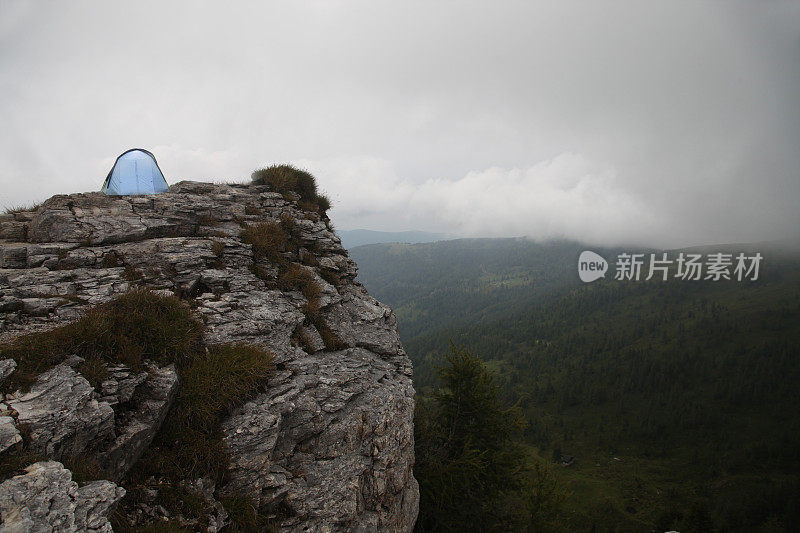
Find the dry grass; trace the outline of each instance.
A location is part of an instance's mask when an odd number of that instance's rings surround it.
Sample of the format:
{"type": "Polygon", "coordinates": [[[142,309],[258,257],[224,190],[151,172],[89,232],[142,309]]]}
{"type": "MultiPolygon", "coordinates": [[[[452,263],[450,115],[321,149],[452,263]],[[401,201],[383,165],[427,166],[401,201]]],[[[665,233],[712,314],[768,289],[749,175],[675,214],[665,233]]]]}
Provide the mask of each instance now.
{"type": "Polygon", "coordinates": [[[123,272],[123,278],[131,283],[135,283],[143,279],[144,277],[143,273],[138,269],[130,265],[125,265],[123,272]]]}
{"type": "Polygon", "coordinates": [[[225,248],[225,244],[220,241],[213,241],[211,247],[212,253],[219,259],[223,258],[225,248]]]}
{"type": "Polygon", "coordinates": [[[324,215],[331,205],[330,200],[325,196],[318,193],[316,181],[313,175],[306,171],[287,164],[274,165],[254,171],[251,176],[252,183],[260,185],[269,185],[274,191],[285,195],[290,192],[297,193],[300,197],[299,206],[304,209],[324,215]]]}
{"type": "Polygon", "coordinates": [[[3,214],[14,214],[26,212],[32,212],[37,210],[42,204],[42,202],[32,202],[34,203],[8,206],[3,210],[3,214]]]}
{"type": "MultiPolygon", "coordinates": [[[[153,479],[157,480],[158,496],[156,504],[164,506],[174,516],[178,514],[204,522],[211,511],[202,496],[184,488],[183,480],[208,477],[221,485],[227,472],[229,460],[222,437],[221,422],[228,413],[263,390],[273,369],[273,355],[263,348],[241,344],[223,345],[204,349],[201,344],[202,324],[179,298],[161,296],[143,289],[137,289],[91,309],[77,321],[46,332],[27,335],[0,349],[0,357],[13,357],[19,366],[10,379],[12,389],[32,383],[37,375],[74,353],[86,359],[78,368],[96,388],[108,375],[106,363],[123,363],[134,369],[142,368],[143,359],[151,359],[164,364],[175,363],[180,377],[180,390],[164,424],[144,456],[131,470],[124,484],[128,492],[114,521],[121,531],[130,531],[123,518],[125,512],[134,513],[137,505],[145,496],[144,490],[153,479]]],[[[17,473],[31,463],[46,458],[28,452],[29,434],[23,430],[23,443],[0,455],[0,480],[17,473]]],[[[64,459],[79,481],[103,478],[105,474],[90,454],[64,459]]],[[[252,513],[239,509],[231,513],[235,523],[233,531],[262,531],[269,520],[253,508],[252,513]]],[[[162,531],[163,523],[147,526],[154,531],[162,531]]]]}
{"type": "Polygon", "coordinates": [[[157,295],[145,289],[135,289],[115,299],[92,308],[76,321],[45,332],[34,333],[17,338],[9,344],[0,347],[0,357],[15,359],[19,366],[4,385],[5,390],[28,387],[39,374],[60,363],[68,356],[74,354],[89,360],[95,359],[113,363],[123,363],[136,370],[141,369],[144,358],[166,363],[190,360],[199,349],[202,325],[187,306],[176,297],[157,295]]]}
{"type": "MultiPolygon", "coordinates": [[[[121,266],[123,263],[122,259],[117,252],[113,250],[103,255],[101,262],[101,268],[112,268],[121,266]]],[[[61,254],[59,252],[59,258],[62,259],[61,254]]]]}
{"type": "Polygon", "coordinates": [[[273,522],[263,515],[259,513],[251,499],[241,496],[224,498],[221,501],[228,512],[233,522],[229,530],[233,532],[252,533],[270,533],[277,532],[278,528],[273,522]]]}
{"type": "Polygon", "coordinates": [[[320,277],[330,284],[336,287],[340,284],[341,281],[338,273],[330,269],[322,268],[320,271],[320,277]]]}
{"type": "MultiPolygon", "coordinates": [[[[277,286],[283,290],[298,290],[302,292],[306,300],[303,306],[303,312],[308,322],[314,325],[320,333],[327,350],[339,350],[348,347],[327,325],[320,308],[321,287],[312,274],[300,265],[289,262],[282,254],[283,251],[295,253],[299,250],[300,231],[296,223],[287,213],[281,216],[280,223],[264,223],[244,228],[241,235],[243,241],[252,245],[255,260],[266,258],[278,267],[277,286]]],[[[269,281],[268,273],[258,263],[250,267],[254,274],[264,280],[269,281]]],[[[331,273],[328,278],[330,283],[338,284],[340,279],[331,273]]],[[[301,338],[295,341],[302,346],[301,338]]]]}
{"type": "Polygon", "coordinates": [[[256,260],[263,259],[267,259],[274,263],[280,264],[286,261],[282,254],[290,249],[290,237],[279,223],[261,223],[243,228],[240,234],[242,241],[252,246],[254,257],[256,260]]]}
{"type": "MultiPolygon", "coordinates": [[[[229,463],[229,458],[222,439],[221,420],[234,408],[250,399],[263,389],[273,369],[273,355],[263,348],[241,344],[215,346],[199,355],[190,364],[180,368],[182,386],[175,404],[151,446],[129,474],[131,492],[122,503],[123,508],[135,509],[137,502],[152,479],[156,479],[159,491],[158,502],[171,513],[191,517],[203,517],[209,510],[205,501],[198,495],[188,490],[181,484],[182,480],[209,477],[218,485],[224,481],[229,463]]],[[[249,531],[247,524],[252,519],[250,515],[243,526],[233,530],[249,531]]],[[[266,518],[254,510],[256,519],[266,523],[266,518]]]]}
{"type": "Polygon", "coordinates": [[[107,380],[110,375],[105,361],[96,355],[85,360],[78,366],[78,370],[90,383],[95,389],[99,389],[103,381],[107,380]]]}

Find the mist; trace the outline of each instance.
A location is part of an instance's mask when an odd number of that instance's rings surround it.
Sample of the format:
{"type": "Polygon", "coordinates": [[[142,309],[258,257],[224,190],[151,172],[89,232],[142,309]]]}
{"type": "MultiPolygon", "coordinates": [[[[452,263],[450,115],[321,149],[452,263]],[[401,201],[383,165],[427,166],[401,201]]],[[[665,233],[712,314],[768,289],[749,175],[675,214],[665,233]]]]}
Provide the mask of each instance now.
{"type": "Polygon", "coordinates": [[[311,170],[335,204],[330,217],[339,229],[422,230],[472,236],[529,236],[536,239],[565,238],[606,245],[629,243],[669,246],[800,238],[800,6],[796,2],[560,2],[556,5],[542,2],[379,2],[139,3],[122,5],[100,2],[0,2],[0,207],[40,201],[54,194],[98,190],[118,154],[134,146],[153,151],[169,183],[182,180],[245,181],[256,167],[286,161],[311,170]]]}

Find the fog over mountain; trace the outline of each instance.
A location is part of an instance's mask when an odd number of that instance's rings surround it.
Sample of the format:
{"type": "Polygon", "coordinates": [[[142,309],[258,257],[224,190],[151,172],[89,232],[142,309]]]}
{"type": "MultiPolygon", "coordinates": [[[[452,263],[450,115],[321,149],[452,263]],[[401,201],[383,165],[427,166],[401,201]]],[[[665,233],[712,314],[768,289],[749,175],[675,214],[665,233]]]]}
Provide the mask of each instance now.
{"type": "Polygon", "coordinates": [[[117,155],[130,146],[153,151],[170,184],[183,179],[244,180],[256,166],[288,161],[312,170],[335,203],[330,217],[340,229],[417,230],[475,236],[519,236],[573,239],[601,244],[638,243],[665,246],[800,238],[800,101],[800,3],[782,1],[654,2],[260,2],[256,3],[146,2],[124,5],[95,2],[0,2],[0,207],[40,200],[53,194],[98,189],[117,155]]]}

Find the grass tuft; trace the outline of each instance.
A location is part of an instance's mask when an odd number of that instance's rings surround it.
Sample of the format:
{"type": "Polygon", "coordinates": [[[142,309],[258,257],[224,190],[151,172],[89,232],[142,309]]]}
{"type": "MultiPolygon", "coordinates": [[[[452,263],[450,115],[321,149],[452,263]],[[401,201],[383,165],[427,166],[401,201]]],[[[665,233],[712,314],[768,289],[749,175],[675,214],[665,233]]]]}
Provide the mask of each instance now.
{"type": "Polygon", "coordinates": [[[190,360],[199,349],[202,325],[187,306],[176,297],[157,295],[145,289],[134,289],[110,301],[92,308],[76,321],[45,332],[32,333],[15,339],[9,344],[0,346],[0,357],[14,359],[19,366],[3,386],[8,391],[30,386],[39,374],[60,363],[70,355],[77,355],[89,361],[95,359],[111,363],[123,363],[135,370],[140,370],[144,359],[151,359],[160,363],[183,362],[190,360]]]}
{"type": "Polygon", "coordinates": [[[273,368],[273,355],[262,348],[244,344],[232,344],[212,347],[209,351],[195,360],[193,364],[181,374],[184,381],[179,400],[189,411],[189,418],[192,423],[204,429],[212,428],[222,415],[250,398],[262,387],[273,368]]]}
{"type": "Polygon", "coordinates": [[[260,532],[267,533],[277,532],[278,530],[274,523],[266,517],[258,512],[257,508],[250,498],[241,496],[223,498],[221,502],[232,520],[231,531],[245,533],[256,533],[260,532]]]}
{"type": "MultiPolygon", "coordinates": [[[[230,411],[253,397],[264,388],[273,369],[273,355],[264,348],[242,344],[219,345],[203,350],[201,340],[203,326],[184,303],[174,296],[161,296],[144,289],[136,289],[106,303],[92,308],[77,321],[46,332],[25,335],[0,348],[0,357],[13,357],[19,365],[10,379],[12,389],[33,383],[37,375],[74,354],[85,358],[78,369],[97,388],[108,375],[106,363],[123,363],[135,370],[141,367],[144,359],[176,364],[180,378],[180,390],[164,424],[149,448],[129,473],[125,484],[128,494],[119,505],[132,516],[153,479],[157,480],[158,497],[155,503],[163,506],[174,516],[180,515],[203,522],[211,511],[202,496],[184,487],[183,480],[209,477],[219,486],[226,477],[229,459],[222,437],[221,422],[230,411]]],[[[30,464],[46,458],[28,452],[29,435],[23,430],[23,442],[0,456],[0,480],[15,474],[30,464]]],[[[106,477],[105,473],[91,456],[84,454],[65,460],[79,482],[106,477]]],[[[254,508],[250,511],[234,510],[234,531],[264,530],[269,520],[254,508]]],[[[131,530],[124,522],[124,513],[118,513],[115,523],[124,531],[131,530]]],[[[150,525],[152,531],[160,531],[163,523],[150,525]]]]}
{"type": "Polygon", "coordinates": [[[96,356],[92,356],[85,360],[78,366],[78,370],[90,383],[94,388],[99,390],[103,381],[107,380],[110,375],[107,369],[106,361],[96,356]]]}
{"type": "Polygon", "coordinates": [[[144,277],[143,273],[138,269],[130,265],[125,265],[123,272],[123,278],[131,283],[135,283],[143,279],[144,277]]]}
{"type": "Polygon", "coordinates": [[[33,212],[37,210],[42,204],[42,202],[36,202],[29,204],[25,204],[15,205],[9,206],[4,209],[3,214],[14,214],[26,212],[33,212]]]}
{"type": "Polygon", "coordinates": [[[330,208],[330,201],[326,196],[318,194],[316,180],[313,175],[306,171],[287,164],[274,165],[254,171],[251,176],[252,184],[263,185],[268,185],[276,192],[283,194],[293,192],[300,196],[299,204],[301,208],[323,214],[330,208]]]}
{"type": "MultiPolygon", "coordinates": [[[[254,397],[265,386],[273,368],[273,355],[264,348],[242,344],[217,345],[198,356],[187,366],[180,368],[181,388],[175,403],[160,431],[142,458],[129,473],[130,493],[122,503],[123,508],[134,509],[145,488],[156,478],[159,493],[158,502],[173,514],[180,514],[190,517],[202,517],[207,506],[206,502],[180,484],[185,480],[206,477],[212,479],[218,487],[225,479],[229,462],[229,458],[222,438],[221,421],[232,409],[254,397]]],[[[260,521],[267,519],[254,510],[260,521]]]]}
{"type": "Polygon", "coordinates": [[[276,264],[283,264],[286,260],[281,254],[289,249],[289,236],[280,224],[276,223],[262,223],[246,227],[241,230],[240,236],[243,242],[252,245],[253,253],[256,260],[263,259],[267,259],[276,264]]]}

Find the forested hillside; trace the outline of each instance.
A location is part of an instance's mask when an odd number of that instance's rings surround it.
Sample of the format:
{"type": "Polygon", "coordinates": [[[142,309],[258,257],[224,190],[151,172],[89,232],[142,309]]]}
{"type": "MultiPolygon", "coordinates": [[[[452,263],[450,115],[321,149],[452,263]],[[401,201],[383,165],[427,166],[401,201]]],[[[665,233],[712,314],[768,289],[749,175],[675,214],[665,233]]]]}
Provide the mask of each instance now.
{"type": "MultiPolygon", "coordinates": [[[[445,327],[482,323],[505,315],[565,286],[577,287],[581,284],[574,272],[582,247],[578,243],[562,241],[540,244],[524,239],[508,239],[463,239],[411,245],[405,244],[379,244],[357,247],[349,251],[359,266],[359,279],[381,301],[389,302],[398,316],[401,335],[405,342],[445,327]]],[[[615,250],[602,250],[611,256],[615,250]]]]}
{"type": "Polygon", "coordinates": [[[630,281],[600,280],[591,284],[580,284],[574,271],[580,245],[567,243],[539,244],[505,240],[501,241],[457,241],[399,248],[371,249],[368,262],[358,257],[362,283],[396,309],[405,346],[415,365],[415,385],[418,393],[429,394],[436,382],[436,369],[451,340],[471,348],[493,369],[506,402],[517,402],[527,421],[525,441],[547,460],[573,455],[576,462],[559,470],[561,482],[571,491],[562,519],[566,529],[636,531],[694,530],[793,531],[800,527],[800,422],[800,262],[788,255],[767,254],[758,282],[630,281]],[[458,303],[446,301],[453,294],[458,303]]]}

